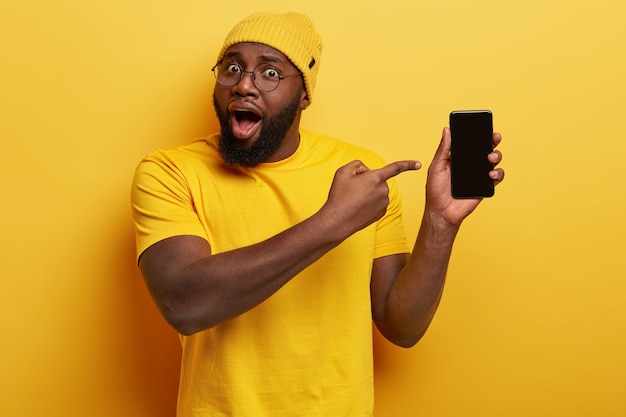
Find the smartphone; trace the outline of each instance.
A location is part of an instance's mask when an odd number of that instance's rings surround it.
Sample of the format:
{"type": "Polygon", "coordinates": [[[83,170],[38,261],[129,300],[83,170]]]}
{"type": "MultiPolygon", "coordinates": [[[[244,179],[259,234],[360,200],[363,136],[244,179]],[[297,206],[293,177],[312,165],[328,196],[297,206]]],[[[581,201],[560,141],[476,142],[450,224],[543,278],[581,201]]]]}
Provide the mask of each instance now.
{"type": "Polygon", "coordinates": [[[489,176],[489,172],[495,167],[487,159],[488,154],[493,151],[492,137],[493,133],[492,114],[489,110],[467,110],[450,112],[451,148],[450,155],[452,196],[457,199],[464,198],[473,198],[490,197],[494,195],[494,182],[489,176]]]}

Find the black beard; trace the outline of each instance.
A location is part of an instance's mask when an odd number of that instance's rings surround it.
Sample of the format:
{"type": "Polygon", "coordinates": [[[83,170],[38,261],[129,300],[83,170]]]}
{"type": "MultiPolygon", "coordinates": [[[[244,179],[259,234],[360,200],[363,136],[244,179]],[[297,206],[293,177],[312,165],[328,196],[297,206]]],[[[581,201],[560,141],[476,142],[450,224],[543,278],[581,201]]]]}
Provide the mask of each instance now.
{"type": "Polygon", "coordinates": [[[214,107],[220,124],[221,130],[219,141],[219,151],[221,156],[226,163],[233,166],[254,167],[267,160],[272,154],[278,150],[287,132],[292,125],[298,113],[299,107],[299,96],[297,96],[281,110],[278,114],[271,118],[265,119],[258,139],[248,148],[243,147],[239,141],[233,136],[230,124],[230,115],[222,111],[217,102],[215,95],[213,95],[214,107]]]}

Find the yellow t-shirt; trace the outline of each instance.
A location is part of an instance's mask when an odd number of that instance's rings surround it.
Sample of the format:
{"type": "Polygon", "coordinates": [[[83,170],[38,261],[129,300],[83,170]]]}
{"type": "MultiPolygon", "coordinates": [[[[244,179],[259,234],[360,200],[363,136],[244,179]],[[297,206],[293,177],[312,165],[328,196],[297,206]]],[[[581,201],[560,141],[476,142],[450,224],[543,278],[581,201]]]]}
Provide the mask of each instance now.
{"type": "MultiPolygon", "coordinates": [[[[250,311],[207,330],[190,336],[181,336],[183,348],[178,405],[178,417],[219,416],[273,417],[318,416],[349,416],[370,417],[373,412],[373,380],[372,327],[369,285],[373,258],[409,251],[402,224],[400,200],[395,182],[390,180],[390,203],[386,215],[376,223],[356,233],[295,277],[271,297],[250,311]]],[[[260,242],[311,216],[325,203],[336,169],[357,158],[371,168],[383,167],[382,159],[370,151],[321,135],[301,130],[301,141],[296,153],[284,160],[251,168],[227,167],[218,155],[215,135],[169,151],[157,151],[143,160],[137,169],[132,191],[132,200],[136,229],[138,256],[151,245],[165,238],[180,235],[196,235],[208,240],[214,254],[260,242]]]]}

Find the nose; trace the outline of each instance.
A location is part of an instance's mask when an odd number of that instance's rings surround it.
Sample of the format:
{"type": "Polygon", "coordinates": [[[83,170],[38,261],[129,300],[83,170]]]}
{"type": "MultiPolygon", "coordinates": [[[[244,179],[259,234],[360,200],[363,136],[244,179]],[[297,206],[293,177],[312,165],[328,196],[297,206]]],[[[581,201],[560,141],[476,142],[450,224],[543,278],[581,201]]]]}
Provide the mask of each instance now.
{"type": "Polygon", "coordinates": [[[259,91],[254,83],[254,79],[255,75],[253,72],[243,71],[242,76],[238,83],[233,87],[233,91],[238,95],[243,96],[258,96],[259,91]]]}

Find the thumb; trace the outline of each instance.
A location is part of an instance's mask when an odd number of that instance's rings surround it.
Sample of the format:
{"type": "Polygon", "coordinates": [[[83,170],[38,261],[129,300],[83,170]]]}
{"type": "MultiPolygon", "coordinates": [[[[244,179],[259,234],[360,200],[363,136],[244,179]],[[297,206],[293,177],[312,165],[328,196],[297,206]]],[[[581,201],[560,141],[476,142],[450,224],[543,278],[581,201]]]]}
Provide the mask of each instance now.
{"type": "Polygon", "coordinates": [[[449,127],[444,127],[441,138],[440,142],[436,151],[434,161],[446,161],[450,159],[451,139],[451,133],[449,127]]]}

